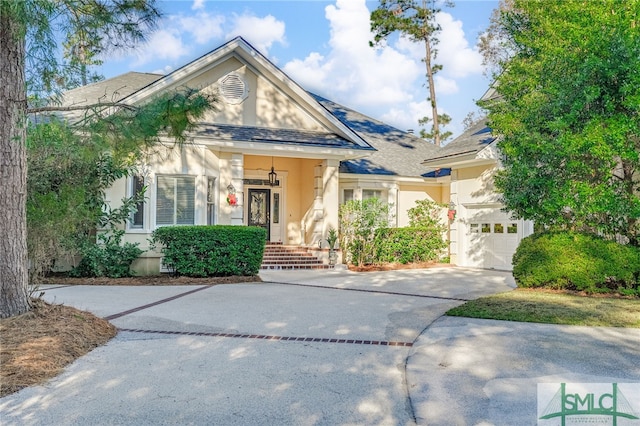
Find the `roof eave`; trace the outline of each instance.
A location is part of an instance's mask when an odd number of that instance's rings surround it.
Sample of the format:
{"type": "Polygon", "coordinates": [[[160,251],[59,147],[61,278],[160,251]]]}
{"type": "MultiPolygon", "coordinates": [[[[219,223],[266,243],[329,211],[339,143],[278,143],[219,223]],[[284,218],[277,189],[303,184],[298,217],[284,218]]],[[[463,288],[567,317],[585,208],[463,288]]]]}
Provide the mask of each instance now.
{"type": "Polygon", "coordinates": [[[271,75],[286,89],[315,112],[320,115],[338,131],[339,135],[364,148],[372,148],[365,140],[329,112],[313,97],[242,38],[237,37],[224,45],[160,79],[148,86],[126,97],[121,101],[131,104],[142,102],[162,90],[175,85],[188,76],[198,75],[207,71],[229,55],[236,55],[244,60],[251,66],[259,70],[261,75],[271,75]]]}
{"type": "Polygon", "coordinates": [[[428,185],[439,185],[448,181],[447,177],[432,179],[434,178],[428,178],[412,176],[393,175],[371,174],[361,174],[340,172],[340,180],[344,182],[358,181],[362,182],[371,181],[378,181],[398,182],[409,185],[428,185]]]}
{"type": "Polygon", "coordinates": [[[498,161],[494,158],[482,158],[477,156],[478,152],[474,151],[473,152],[427,160],[423,161],[421,164],[433,169],[442,168],[457,168],[481,165],[494,164],[498,161]]]}
{"type": "MultiPolygon", "coordinates": [[[[282,144],[270,142],[269,143],[252,141],[224,140],[219,140],[195,137],[191,140],[195,144],[209,147],[222,152],[240,152],[251,155],[261,155],[296,158],[321,159],[333,159],[341,161],[349,160],[362,157],[368,152],[357,148],[318,146],[290,144],[292,143],[282,144]]],[[[162,142],[169,144],[175,143],[170,138],[162,138],[162,142]]]]}

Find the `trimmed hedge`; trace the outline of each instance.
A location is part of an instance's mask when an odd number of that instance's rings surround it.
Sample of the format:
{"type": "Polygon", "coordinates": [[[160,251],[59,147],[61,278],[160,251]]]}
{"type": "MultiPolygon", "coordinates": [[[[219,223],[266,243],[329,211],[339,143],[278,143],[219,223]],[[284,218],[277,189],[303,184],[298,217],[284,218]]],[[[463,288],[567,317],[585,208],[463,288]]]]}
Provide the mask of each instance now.
{"type": "Polygon", "coordinates": [[[195,277],[218,276],[230,276],[234,275],[249,276],[257,275],[262,262],[266,240],[266,230],[259,227],[219,225],[212,226],[180,226],[162,227],[155,230],[152,237],[153,244],[162,243],[163,264],[173,270],[175,274],[195,277]]]}
{"type": "Polygon", "coordinates": [[[547,232],[532,235],[522,240],[513,257],[513,274],[518,287],[539,287],[583,291],[590,293],[599,293],[616,291],[628,295],[640,295],[639,281],[640,275],[640,250],[632,246],[624,245],[589,234],[566,232],[547,232]]]}
{"type": "Polygon", "coordinates": [[[445,249],[447,248],[448,242],[444,241],[441,233],[437,230],[426,228],[404,227],[406,228],[381,228],[376,230],[374,234],[375,260],[381,263],[400,263],[405,264],[409,263],[435,261],[439,259],[445,249]]]}

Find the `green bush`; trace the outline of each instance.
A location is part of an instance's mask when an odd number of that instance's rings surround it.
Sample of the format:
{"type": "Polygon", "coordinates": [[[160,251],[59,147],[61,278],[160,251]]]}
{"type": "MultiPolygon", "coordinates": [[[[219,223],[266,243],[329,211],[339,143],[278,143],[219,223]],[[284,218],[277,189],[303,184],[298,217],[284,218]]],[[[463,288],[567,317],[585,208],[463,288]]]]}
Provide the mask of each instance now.
{"type": "Polygon", "coordinates": [[[589,234],[565,232],[546,232],[532,235],[522,240],[513,257],[513,275],[519,287],[540,287],[582,291],[593,293],[618,291],[623,294],[640,295],[640,290],[638,282],[640,275],[640,250],[632,246],[624,245],[589,234]]]}
{"type": "Polygon", "coordinates": [[[125,232],[121,230],[116,230],[98,235],[98,243],[88,244],[81,248],[80,252],[83,256],[78,266],[71,270],[69,275],[79,277],[101,277],[118,278],[131,276],[130,267],[133,261],[139,257],[143,252],[138,246],[138,243],[126,243],[122,244],[121,239],[125,232]]]}
{"type": "Polygon", "coordinates": [[[407,213],[409,220],[409,226],[417,228],[427,228],[444,233],[447,228],[441,219],[443,215],[446,205],[440,204],[428,199],[418,200],[417,199],[415,207],[408,209],[407,213]]]}
{"type": "Polygon", "coordinates": [[[389,222],[392,216],[391,211],[392,206],[376,198],[361,200],[352,200],[340,206],[339,214],[340,224],[340,247],[346,255],[346,261],[357,265],[371,264],[376,262],[374,241],[376,229],[385,228],[389,226],[389,222]]]}
{"type": "Polygon", "coordinates": [[[259,271],[263,256],[266,239],[266,229],[257,227],[214,225],[216,226],[184,226],[162,227],[155,230],[152,237],[152,242],[162,244],[163,261],[164,265],[174,271],[175,275],[181,275],[197,277],[216,276],[230,276],[234,275],[249,276],[256,275],[259,271]]]}
{"type": "Polygon", "coordinates": [[[429,228],[408,228],[380,228],[375,231],[374,243],[376,250],[376,261],[384,263],[400,263],[404,264],[418,262],[434,261],[439,259],[447,245],[443,239],[440,231],[429,228]]]}

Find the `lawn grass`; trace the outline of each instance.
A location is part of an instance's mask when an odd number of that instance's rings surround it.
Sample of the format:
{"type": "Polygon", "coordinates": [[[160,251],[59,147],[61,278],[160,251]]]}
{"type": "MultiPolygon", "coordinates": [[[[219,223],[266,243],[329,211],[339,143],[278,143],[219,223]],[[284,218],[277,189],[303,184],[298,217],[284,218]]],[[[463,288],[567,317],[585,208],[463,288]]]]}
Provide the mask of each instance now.
{"type": "Polygon", "coordinates": [[[542,290],[518,289],[513,291],[480,298],[466,303],[450,310],[446,314],[452,316],[554,324],[640,328],[640,298],[633,299],[616,297],[590,296],[581,296],[542,290]]]}

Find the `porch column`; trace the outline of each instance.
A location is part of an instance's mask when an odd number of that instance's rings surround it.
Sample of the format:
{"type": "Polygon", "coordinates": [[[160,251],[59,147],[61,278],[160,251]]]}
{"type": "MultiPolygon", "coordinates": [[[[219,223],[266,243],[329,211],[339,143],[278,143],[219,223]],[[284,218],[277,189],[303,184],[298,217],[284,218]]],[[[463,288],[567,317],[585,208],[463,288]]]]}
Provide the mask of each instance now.
{"type": "Polygon", "coordinates": [[[312,247],[318,247],[319,242],[321,242],[323,238],[323,214],[324,216],[323,199],[324,186],[323,179],[323,165],[318,165],[314,167],[314,197],[312,217],[312,227],[311,240],[308,244],[312,247]]]}
{"type": "MultiPolygon", "coordinates": [[[[450,264],[457,264],[464,259],[464,253],[465,247],[462,247],[462,243],[465,242],[465,237],[462,233],[465,231],[464,226],[461,226],[460,220],[449,221],[447,217],[447,220],[450,225],[449,233],[450,247],[450,264]]],[[[466,220],[466,214],[461,211],[465,208],[459,203],[458,170],[451,170],[451,176],[449,203],[453,203],[453,205],[457,210],[458,217],[462,220],[466,220]]]]}
{"type": "Polygon", "coordinates": [[[243,225],[244,222],[243,217],[244,205],[243,188],[244,166],[244,158],[243,154],[233,153],[221,153],[220,158],[220,224],[243,225]],[[230,193],[229,186],[233,186],[238,203],[234,206],[229,205],[227,201],[227,197],[230,193]]]}
{"type": "Polygon", "coordinates": [[[390,224],[394,227],[398,227],[398,217],[400,213],[399,208],[399,202],[398,197],[399,187],[397,183],[392,183],[388,188],[388,196],[387,202],[390,206],[394,206],[391,212],[394,216],[390,224]]]}
{"type": "Polygon", "coordinates": [[[323,184],[323,211],[322,238],[326,239],[329,229],[332,228],[338,231],[339,223],[339,160],[325,160],[323,163],[323,174],[322,178],[323,184]]]}

